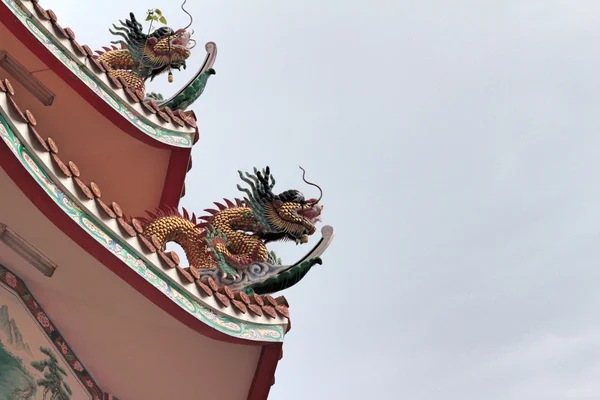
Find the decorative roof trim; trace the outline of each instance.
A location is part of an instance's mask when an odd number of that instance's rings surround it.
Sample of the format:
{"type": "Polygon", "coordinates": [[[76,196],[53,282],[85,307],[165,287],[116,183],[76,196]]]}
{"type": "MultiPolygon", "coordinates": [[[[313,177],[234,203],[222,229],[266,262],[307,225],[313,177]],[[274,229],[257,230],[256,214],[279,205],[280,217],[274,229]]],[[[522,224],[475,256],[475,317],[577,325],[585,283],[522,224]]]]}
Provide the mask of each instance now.
{"type": "Polygon", "coordinates": [[[35,321],[54,346],[56,351],[64,360],[71,370],[74,376],[81,382],[83,387],[90,393],[93,399],[100,400],[105,394],[99,387],[84,366],[85,364],[79,360],[72,349],[67,342],[62,336],[49,316],[43,309],[28,288],[24,281],[16,274],[0,263],[0,284],[10,291],[14,293],[31,314],[35,321]],[[73,366],[78,364],[79,369],[73,366]],[[44,320],[44,324],[40,323],[44,320]]]}
{"type": "Polygon", "coordinates": [[[93,53],[88,46],[82,46],[77,43],[73,31],[69,28],[64,29],[58,25],[56,15],[50,10],[45,10],[34,0],[27,5],[19,0],[1,0],[29,32],[58,60],[101,99],[132,125],[147,136],[162,143],[176,147],[192,147],[197,133],[195,120],[193,114],[181,112],[172,119],[167,111],[144,101],[129,89],[107,75],[104,67],[92,57],[93,53]],[[52,30],[60,32],[63,39],[51,34],[52,30]],[[165,129],[166,124],[172,125],[175,129],[165,129]],[[187,130],[182,130],[182,125],[187,125],[187,130]],[[40,15],[39,19],[34,17],[35,14],[40,15]]]}
{"type": "Polygon", "coordinates": [[[0,136],[20,162],[56,204],[93,238],[134,271],[189,314],[213,328],[231,336],[246,340],[266,342],[282,342],[287,326],[288,311],[283,296],[275,300],[270,296],[243,298],[238,294],[220,287],[212,280],[193,283],[189,281],[187,272],[173,261],[173,257],[152,245],[151,240],[142,236],[136,228],[136,223],[125,215],[117,203],[112,202],[110,208],[102,201],[100,188],[92,182],[88,187],[80,178],[80,172],[74,162],[63,163],[58,156],[58,145],[50,138],[42,140],[35,127],[35,119],[30,111],[21,111],[9,93],[3,93],[11,83],[0,83],[0,136]],[[276,312],[272,312],[275,305],[279,305],[276,312]],[[101,217],[100,208],[106,216],[101,217]],[[248,308],[254,313],[246,313],[248,308]],[[60,172],[65,178],[59,178],[60,172]],[[9,116],[9,109],[14,118],[9,116]]]}

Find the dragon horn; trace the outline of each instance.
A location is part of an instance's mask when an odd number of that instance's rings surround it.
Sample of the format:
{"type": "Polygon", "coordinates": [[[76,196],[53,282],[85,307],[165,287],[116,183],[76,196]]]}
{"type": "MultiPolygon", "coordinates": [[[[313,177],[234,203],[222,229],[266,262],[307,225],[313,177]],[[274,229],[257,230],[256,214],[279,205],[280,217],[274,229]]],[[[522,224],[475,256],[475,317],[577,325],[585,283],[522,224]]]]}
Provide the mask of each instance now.
{"type": "Polygon", "coordinates": [[[323,194],[323,192],[320,186],[316,184],[310,182],[305,179],[305,175],[306,171],[300,166],[299,168],[303,171],[303,175],[302,177],[303,181],[309,185],[314,186],[318,188],[320,192],[320,196],[318,200],[314,203],[315,205],[319,203],[322,198],[323,194]]]}
{"type": "Polygon", "coordinates": [[[184,1],[181,6],[181,8],[184,12],[185,13],[190,17],[190,21],[188,25],[184,28],[183,29],[183,30],[187,30],[192,24],[193,22],[193,18],[191,14],[186,10],[185,11],[184,5],[186,4],[187,0],[184,0],[184,1]]]}

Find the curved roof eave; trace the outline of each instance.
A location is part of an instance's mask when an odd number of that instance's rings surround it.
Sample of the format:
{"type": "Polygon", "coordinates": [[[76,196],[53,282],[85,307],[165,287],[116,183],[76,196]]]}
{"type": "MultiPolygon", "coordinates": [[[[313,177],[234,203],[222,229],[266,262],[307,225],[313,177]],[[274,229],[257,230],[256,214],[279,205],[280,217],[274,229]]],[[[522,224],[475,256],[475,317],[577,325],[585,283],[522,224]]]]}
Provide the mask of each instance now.
{"type": "MultiPolygon", "coordinates": [[[[181,268],[176,268],[161,250],[143,255],[141,247],[132,240],[137,236],[143,244],[144,238],[136,233],[122,215],[104,218],[104,222],[100,222],[99,217],[90,210],[98,204],[103,205],[99,198],[94,199],[93,191],[77,177],[65,174],[66,167],[55,153],[47,153],[40,144],[35,145],[34,135],[22,132],[31,123],[23,122],[23,114],[8,94],[0,93],[0,136],[6,146],[0,146],[1,166],[38,208],[58,227],[81,247],[160,307],[193,329],[213,339],[237,343],[261,343],[282,342],[287,323],[285,318],[272,316],[253,317],[249,315],[240,319],[234,316],[237,312],[233,305],[226,305],[210,296],[199,302],[200,295],[193,295],[190,290],[200,292],[195,284],[178,282],[169,275],[185,273],[181,268]],[[126,231],[130,237],[126,239],[118,230],[126,231]],[[59,171],[64,173],[67,178],[58,178],[59,171]],[[74,194],[78,187],[81,194],[74,194]]],[[[263,307],[265,313],[274,312],[268,304],[263,307]]],[[[215,292],[215,296],[219,301],[222,296],[215,292]]],[[[118,205],[113,204],[113,209],[119,209],[118,205]]]]}
{"type": "Polygon", "coordinates": [[[170,148],[191,148],[197,139],[197,126],[193,116],[157,108],[156,103],[143,102],[127,88],[110,87],[113,81],[108,78],[104,69],[99,63],[92,61],[91,54],[84,50],[88,46],[82,46],[66,33],[68,31],[58,26],[55,14],[50,10],[46,11],[35,2],[28,1],[31,7],[17,0],[1,0],[0,5],[0,22],[6,25],[17,38],[31,50],[62,79],[80,94],[82,98],[95,108],[120,129],[139,140],[152,146],[170,148]],[[68,39],[61,39],[49,32],[49,27],[64,33],[68,39]],[[46,18],[35,18],[35,13],[46,18]],[[137,97],[132,101],[131,94],[137,97]]]}
{"type": "MultiPolygon", "coordinates": [[[[191,147],[198,141],[198,132],[194,113],[176,116],[166,108],[163,113],[154,103],[140,102],[142,110],[149,116],[156,114],[168,119],[175,125],[175,121],[190,128],[186,131],[170,131],[148,120],[143,121],[144,117],[140,118],[131,101],[124,102],[123,96],[118,96],[109,86],[107,77],[103,77],[94,71],[95,64],[91,62],[87,54],[77,57],[66,48],[66,41],[49,34],[41,20],[33,17],[33,13],[24,5],[20,8],[15,7],[21,2],[13,0],[1,0],[0,5],[0,22],[6,25],[24,45],[30,49],[66,83],[79,93],[84,100],[101,113],[116,126],[129,135],[151,146],[169,148],[172,152],[163,188],[160,205],[177,207],[185,192],[184,180],[189,169],[191,154],[191,147]],[[151,136],[150,131],[155,132],[159,129],[167,134],[151,136]],[[82,77],[94,79],[84,80],[82,77]],[[55,53],[60,52],[61,58],[55,53]],[[32,14],[28,16],[25,12],[32,14]]],[[[45,13],[54,28],[63,32],[73,32],[68,29],[62,29],[37,2],[31,1],[32,7],[38,15],[45,13]]],[[[74,34],[68,39],[73,51],[82,48],[74,39],[74,34]]],[[[127,93],[123,88],[123,94],[127,93]]]]}
{"type": "MultiPolygon", "coordinates": [[[[50,199],[47,192],[33,174],[36,169],[38,173],[45,174],[38,165],[25,168],[25,160],[16,157],[11,145],[20,147],[20,155],[27,154],[28,162],[35,162],[26,147],[14,136],[9,138],[6,121],[15,122],[8,115],[6,111],[6,102],[0,102],[0,129],[0,136],[3,140],[0,146],[0,166],[19,187],[31,202],[56,226],[64,232],[67,236],[114,273],[163,310],[193,330],[209,338],[230,343],[262,345],[262,351],[248,395],[247,400],[263,400],[267,399],[271,386],[275,384],[274,376],[278,362],[282,357],[282,341],[254,341],[228,335],[215,329],[196,318],[173,301],[148,281],[143,279],[131,268],[124,268],[123,262],[97,240],[88,234],[81,234],[82,227],[70,216],[63,211],[57,203],[63,203],[64,199],[50,199]]],[[[20,114],[19,107],[13,104],[13,114],[20,114]]],[[[0,100],[3,95],[8,100],[8,95],[0,92],[0,100]]],[[[60,192],[59,188],[55,186],[55,191],[60,192]]],[[[77,208],[76,204],[72,205],[77,208]]]]}

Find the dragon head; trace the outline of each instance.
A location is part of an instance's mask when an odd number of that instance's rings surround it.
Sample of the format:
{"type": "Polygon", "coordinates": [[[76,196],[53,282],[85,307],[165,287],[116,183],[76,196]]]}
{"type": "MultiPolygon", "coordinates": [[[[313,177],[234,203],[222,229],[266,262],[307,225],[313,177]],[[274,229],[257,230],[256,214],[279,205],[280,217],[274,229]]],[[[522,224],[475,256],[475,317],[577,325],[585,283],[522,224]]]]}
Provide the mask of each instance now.
{"type": "MultiPolygon", "coordinates": [[[[276,181],[270,173],[270,168],[266,167],[262,172],[255,169],[253,174],[239,172],[241,179],[250,186],[249,190],[238,185],[238,189],[247,194],[246,201],[258,223],[255,234],[266,242],[281,240],[292,240],[298,243],[306,243],[309,236],[316,232],[316,223],[319,222],[323,207],[319,202],[321,198],[317,199],[312,198],[307,200],[299,190],[288,190],[276,195],[272,190],[276,181]]],[[[305,180],[305,182],[318,187],[319,186],[310,183],[305,180]]]]}
{"type": "Polygon", "coordinates": [[[152,79],[169,68],[179,69],[186,66],[186,60],[190,55],[191,44],[196,42],[191,38],[191,33],[184,29],[179,29],[175,31],[169,27],[161,27],[148,34],[144,33],[142,25],[137,21],[133,13],[130,13],[130,18],[120,22],[122,26],[119,27],[113,24],[114,30],[110,30],[111,33],[121,37],[122,39],[110,42],[114,44],[120,44],[129,51],[138,65],[136,72],[140,73],[146,79],[150,78],[152,79]]]}
{"type": "MultiPolygon", "coordinates": [[[[188,31],[181,29],[174,31],[170,28],[166,27],[162,27],[150,34],[144,48],[144,54],[147,58],[155,61],[159,67],[169,67],[178,69],[183,66],[185,69],[185,61],[191,55],[190,51],[191,35],[188,31]]],[[[156,74],[150,76],[154,77],[156,74]]]]}

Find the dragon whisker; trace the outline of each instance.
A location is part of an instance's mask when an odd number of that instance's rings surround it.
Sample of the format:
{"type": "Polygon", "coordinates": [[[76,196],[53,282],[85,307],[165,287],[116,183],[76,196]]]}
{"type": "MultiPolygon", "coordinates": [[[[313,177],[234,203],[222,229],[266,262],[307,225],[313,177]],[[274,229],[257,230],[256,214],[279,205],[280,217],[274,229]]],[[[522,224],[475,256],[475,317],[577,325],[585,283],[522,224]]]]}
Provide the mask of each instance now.
{"type": "Polygon", "coordinates": [[[305,179],[305,175],[306,171],[300,166],[299,168],[303,171],[303,175],[302,177],[303,181],[309,185],[314,186],[318,188],[320,192],[320,196],[318,200],[312,205],[314,205],[318,204],[322,198],[323,194],[323,192],[320,186],[316,184],[310,182],[305,179]]]}

